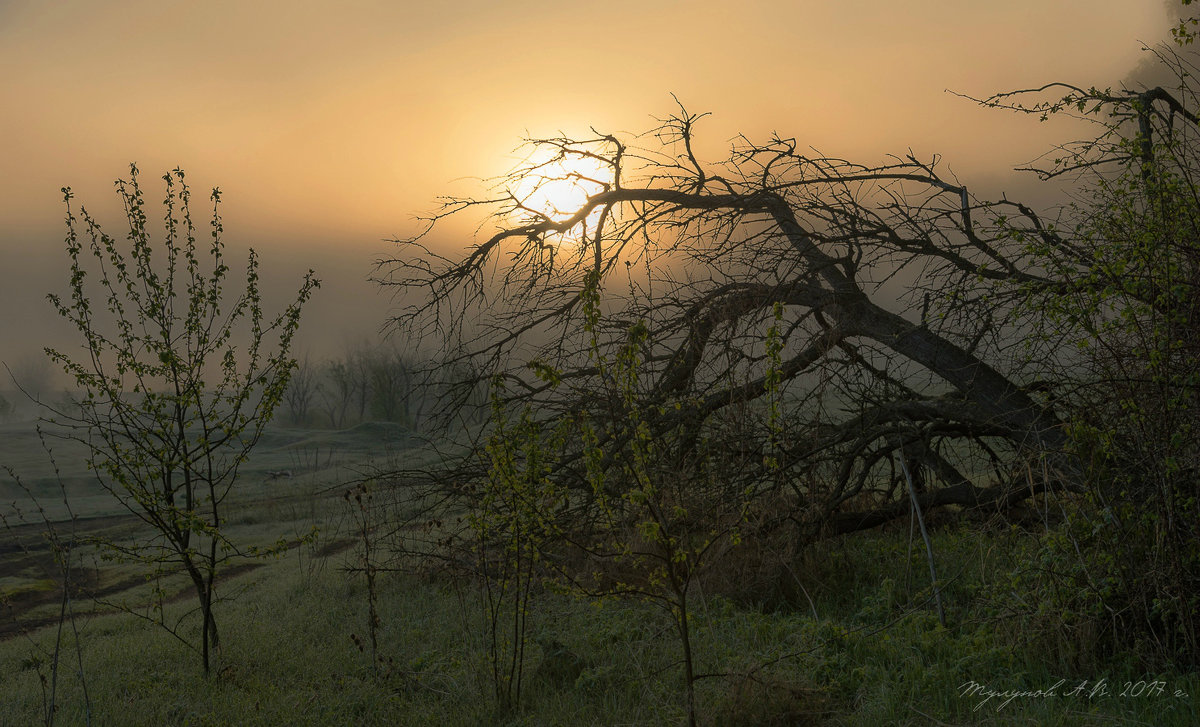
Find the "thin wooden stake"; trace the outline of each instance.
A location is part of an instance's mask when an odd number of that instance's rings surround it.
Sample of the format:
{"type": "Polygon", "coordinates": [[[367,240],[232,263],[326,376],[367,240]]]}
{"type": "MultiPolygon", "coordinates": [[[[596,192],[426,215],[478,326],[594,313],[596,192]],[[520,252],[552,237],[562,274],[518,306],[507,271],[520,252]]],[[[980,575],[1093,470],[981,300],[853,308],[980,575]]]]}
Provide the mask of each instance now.
{"type": "Polygon", "coordinates": [[[899,459],[901,467],[907,483],[911,501],[916,513],[918,523],[926,548],[939,622],[944,629],[947,625],[935,567],[931,542],[925,524],[912,477],[903,454],[900,454],[899,459]]]}

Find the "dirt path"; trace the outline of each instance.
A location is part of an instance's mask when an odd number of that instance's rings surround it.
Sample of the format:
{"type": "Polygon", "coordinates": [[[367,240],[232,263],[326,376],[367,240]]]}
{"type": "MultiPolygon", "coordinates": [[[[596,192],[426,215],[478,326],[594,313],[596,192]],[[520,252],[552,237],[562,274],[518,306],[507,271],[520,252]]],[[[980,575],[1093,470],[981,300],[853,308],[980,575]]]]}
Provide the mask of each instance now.
{"type": "MultiPolygon", "coordinates": [[[[45,537],[46,525],[26,524],[7,528],[0,539],[0,574],[36,573],[41,575],[29,577],[31,582],[39,578],[55,582],[51,588],[21,590],[0,600],[0,642],[59,622],[58,615],[29,615],[33,612],[62,604],[62,578],[51,542],[45,537]]],[[[85,618],[99,614],[120,612],[119,608],[111,603],[113,597],[146,585],[144,576],[133,575],[105,584],[104,569],[100,567],[77,567],[72,574],[72,593],[78,618],[80,610],[86,610],[85,618]]],[[[139,519],[130,514],[76,519],[73,523],[54,523],[60,539],[80,541],[103,534],[112,535],[114,530],[141,525],[139,519]]],[[[221,582],[259,569],[268,562],[249,560],[229,566],[220,572],[221,582]]],[[[354,539],[338,538],[323,544],[315,555],[320,558],[328,558],[354,547],[354,539]]],[[[195,597],[192,586],[186,585],[164,600],[165,604],[175,603],[195,597]]],[[[289,551],[302,545],[300,540],[294,538],[285,544],[289,551]]]]}

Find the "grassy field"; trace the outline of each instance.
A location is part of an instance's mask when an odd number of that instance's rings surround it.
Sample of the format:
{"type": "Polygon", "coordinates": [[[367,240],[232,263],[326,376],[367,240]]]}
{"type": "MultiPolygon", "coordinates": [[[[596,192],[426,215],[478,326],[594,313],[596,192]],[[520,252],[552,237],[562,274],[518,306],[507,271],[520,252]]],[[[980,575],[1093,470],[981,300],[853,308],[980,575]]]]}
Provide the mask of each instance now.
{"type": "MultiPolygon", "coordinates": [[[[498,715],[493,700],[479,587],[470,580],[410,573],[382,573],[378,581],[379,661],[364,646],[369,606],[342,484],[400,457],[409,465],[423,455],[416,440],[395,426],[368,424],[343,432],[276,429],[267,435],[247,468],[231,517],[230,536],[243,543],[292,542],[282,557],[252,562],[227,576],[217,610],[223,641],[212,676],[205,678],[190,648],[146,620],[79,597],[70,603],[76,618],[61,620],[62,582],[27,493],[6,481],[1,498],[10,527],[0,532],[0,725],[43,724],[53,685],[56,723],[112,725],[276,725],[681,724],[685,716],[678,640],[665,611],[641,601],[585,598],[540,588],[533,596],[523,694],[516,711],[498,715]],[[298,542],[316,526],[317,538],[298,542]]],[[[941,627],[933,607],[924,552],[904,528],[822,542],[789,563],[793,597],[768,598],[766,591],[697,594],[694,630],[701,723],[712,725],[1010,725],[1200,725],[1198,675],[1154,670],[1115,654],[1101,662],[1082,658],[1087,634],[1047,635],[1032,628],[1011,575],[1036,559],[1038,533],[998,524],[983,532],[947,524],[933,535],[949,625],[941,627]]],[[[137,526],[91,485],[70,448],[56,449],[57,477],[27,425],[6,424],[0,461],[10,463],[64,533],[62,488],[69,494],[78,529],[120,538],[137,526]]],[[[137,613],[146,598],[146,585],[133,566],[95,561],[81,574],[90,590],[137,613]]],[[[194,602],[181,580],[163,615],[193,637],[199,623],[186,617],[194,602]]]]}

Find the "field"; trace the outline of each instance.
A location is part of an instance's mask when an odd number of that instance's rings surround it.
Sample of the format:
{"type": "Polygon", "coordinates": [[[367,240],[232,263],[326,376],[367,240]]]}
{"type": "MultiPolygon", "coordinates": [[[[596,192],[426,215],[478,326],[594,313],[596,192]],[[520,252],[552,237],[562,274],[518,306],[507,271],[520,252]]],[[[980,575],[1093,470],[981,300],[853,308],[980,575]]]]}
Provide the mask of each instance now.
{"type": "MultiPolygon", "coordinates": [[[[343,496],[351,482],[401,461],[408,466],[430,457],[419,439],[396,425],[364,424],[344,432],[274,428],[246,465],[229,515],[232,540],[252,545],[287,544],[280,556],[246,561],[225,573],[218,610],[223,642],[211,677],[203,676],[194,651],[145,619],[151,586],[166,591],[163,619],[195,639],[194,597],[182,579],[150,584],[132,564],[82,558],[70,578],[79,588],[63,599],[63,575],[45,534],[52,528],[61,542],[83,536],[130,537],[141,524],[118,508],[83,469],[78,448],[50,441],[57,474],[30,423],[0,426],[0,460],[21,477],[21,487],[5,476],[0,501],[7,523],[0,537],[0,725],[43,724],[52,699],[55,723],[128,725],[679,724],[685,719],[678,639],[668,614],[649,602],[614,598],[588,598],[547,587],[534,591],[521,697],[516,709],[501,715],[494,706],[480,589],[471,579],[415,569],[380,573],[376,593],[379,609],[378,660],[367,645],[369,601],[353,513],[343,496]]],[[[1038,554],[1039,529],[1000,522],[971,529],[946,521],[933,533],[948,626],[938,624],[923,549],[907,527],[825,541],[789,559],[783,580],[753,591],[731,587],[697,595],[694,622],[700,723],[712,725],[881,724],[1191,725],[1200,723],[1198,675],[1150,668],[1117,654],[1097,662],[1085,647],[1088,635],[1041,632],[1010,583],[1038,554]]]]}

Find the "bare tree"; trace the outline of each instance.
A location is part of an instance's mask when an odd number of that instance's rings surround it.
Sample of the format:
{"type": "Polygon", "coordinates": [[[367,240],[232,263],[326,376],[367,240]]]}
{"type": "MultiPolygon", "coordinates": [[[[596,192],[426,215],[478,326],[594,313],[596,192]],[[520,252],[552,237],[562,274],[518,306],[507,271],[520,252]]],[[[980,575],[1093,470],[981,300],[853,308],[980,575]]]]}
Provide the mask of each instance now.
{"type": "Polygon", "coordinates": [[[344,359],[328,361],[322,372],[326,385],[322,386],[319,392],[324,413],[328,416],[330,427],[339,428],[345,426],[355,396],[356,388],[353,370],[344,359]]]}
{"type": "Polygon", "coordinates": [[[319,375],[319,368],[310,363],[309,357],[307,355],[298,360],[288,383],[288,387],[284,393],[284,400],[292,424],[303,425],[310,423],[311,410],[323,388],[319,375]]]}
{"type": "Polygon", "coordinates": [[[451,354],[449,362],[436,364],[435,382],[430,385],[429,402],[442,424],[458,429],[475,427],[483,423],[488,416],[489,394],[486,378],[467,361],[451,354]]]}
{"type": "Polygon", "coordinates": [[[410,424],[410,412],[415,396],[416,373],[414,364],[408,356],[393,345],[382,345],[368,352],[365,358],[371,393],[370,400],[370,409],[373,416],[383,421],[410,424]]]}
{"type": "MultiPolygon", "coordinates": [[[[782,304],[783,357],[779,372],[787,415],[779,443],[782,477],[809,524],[839,532],[870,527],[910,512],[899,464],[901,454],[919,474],[921,508],[952,504],[975,507],[1010,504],[1051,485],[1060,461],[1032,484],[1015,471],[1027,459],[1062,450],[1065,440],[1060,418],[1032,386],[1048,366],[1044,357],[1017,343],[1022,302],[1061,288],[1061,281],[1040,268],[1022,238],[1053,246],[1061,240],[1035,211],[1017,202],[978,200],[960,183],[911,153],[874,166],[808,154],[793,140],[776,136],[762,143],[740,138],[726,163],[706,165],[692,151],[697,116],[680,109],[651,134],[631,142],[612,135],[532,140],[531,162],[500,181],[490,199],[451,199],[422,236],[400,242],[397,257],[380,264],[380,277],[408,306],[394,322],[417,335],[442,336],[453,357],[485,375],[501,372],[512,398],[532,404],[542,416],[607,415],[599,372],[587,354],[594,338],[604,350],[615,350],[636,321],[647,326],[641,409],[657,412],[646,425],[672,443],[674,457],[686,462],[702,435],[711,442],[725,413],[760,401],[768,388],[764,339],[776,303],[782,304]],[[481,210],[490,215],[496,231],[458,256],[445,256],[424,243],[443,218],[481,210]],[[568,211],[544,205],[562,183],[586,188],[587,198],[568,211]],[[581,300],[590,288],[601,298],[599,320],[586,321],[581,300]],[[537,378],[539,365],[562,373],[560,386],[537,378]]],[[[725,449],[762,451],[769,438],[761,423],[725,449]]],[[[581,460],[567,456],[558,473],[584,485],[581,460]]],[[[744,485],[769,478],[765,467],[744,467],[737,476],[744,485]]],[[[605,446],[624,446],[615,435],[605,446]]]]}
{"type": "Polygon", "coordinates": [[[351,422],[365,421],[371,401],[371,375],[370,370],[373,353],[370,345],[366,341],[347,345],[342,355],[327,362],[321,375],[326,385],[321,387],[320,396],[325,414],[329,417],[331,426],[339,428],[351,422]]]}
{"type": "Polygon", "coordinates": [[[346,372],[352,385],[354,394],[354,401],[357,411],[357,421],[364,421],[367,417],[371,396],[371,376],[370,372],[371,358],[370,347],[364,342],[349,349],[345,357],[346,372]]]}
{"type": "MultiPolygon", "coordinates": [[[[3,375],[22,396],[27,402],[41,402],[50,396],[54,387],[54,371],[44,356],[24,356],[10,366],[7,362],[2,364],[4,369],[3,375]]],[[[21,406],[10,402],[9,413],[15,416],[20,414],[21,406]]]]}

